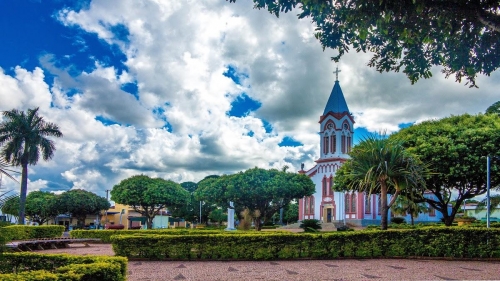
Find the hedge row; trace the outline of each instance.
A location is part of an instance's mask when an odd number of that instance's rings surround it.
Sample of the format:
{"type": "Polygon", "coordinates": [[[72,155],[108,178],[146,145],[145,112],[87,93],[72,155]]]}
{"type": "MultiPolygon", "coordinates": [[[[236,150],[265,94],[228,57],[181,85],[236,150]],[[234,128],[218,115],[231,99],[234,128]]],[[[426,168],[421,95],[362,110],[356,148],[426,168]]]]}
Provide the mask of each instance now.
{"type": "Polygon", "coordinates": [[[61,237],[64,231],[64,226],[56,225],[29,226],[24,225],[12,225],[10,226],[2,227],[0,232],[0,236],[3,236],[6,241],[17,240],[23,240],[41,238],[48,238],[61,237]]]}
{"type": "Polygon", "coordinates": [[[327,233],[311,234],[277,234],[257,235],[253,234],[231,235],[226,234],[206,235],[146,235],[142,236],[124,235],[111,236],[114,251],[116,255],[131,258],[158,260],[256,260],[310,258],[319,259],[329,259],[342,257],[357,258],[422,256],[431,257],[449,257],[472,258],[500,257],[500,230],[496,229],[476,228],[424,228],[424,229],[327,233]]]}
{"type": "MultiPolygon", "coordinates": [[[[208,230],[190,229],[182,229],[142,230],[111,230],[74,230],[70,231],[70,237],[75,238],[99,238],[104,243],[111,243],[111,236],[116,235],[160,235],[202,235],[225,234],[247,234],[252,233],[265,235],[273,232],[241,231],[208,230]]],[[[284,231],[276,231],[276,233],[288,233],[290,232],[284,231]]]]}
{"type": "Polygon", "coordinates": [[[92,256],[75,256],[64,254],[39,254],[22,252],[24,253],[5,253],[0,256],[0,280],[88,280],[119,281],[126,280],[127,266],[127,259],[122,257],[92,256]]]}

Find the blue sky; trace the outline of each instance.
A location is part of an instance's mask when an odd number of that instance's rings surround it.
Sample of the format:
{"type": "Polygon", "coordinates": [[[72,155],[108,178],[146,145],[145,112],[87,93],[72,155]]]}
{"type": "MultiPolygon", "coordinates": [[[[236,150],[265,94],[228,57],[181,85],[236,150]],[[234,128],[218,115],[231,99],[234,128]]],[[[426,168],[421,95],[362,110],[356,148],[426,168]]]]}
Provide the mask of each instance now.
{"type": "MultiPolygon", "coordinates": [[[[443,77],[439,68],[433,69],[434,77],[412,86],[403,73],[379,73],[367,67],[370,54],[349,53],[337,64],[330,61],[332,50],[323,51],[314,36],[314,27],[308,19],[297,20],[295,11],[277,18],[264,11],[254,10],[251,1],[238,1],[234,5],[222,0],[178,1],[136,1],[2,0],[0,6],[0,110],[38,108],[46,119],[59,125],[65,137],[57,140],[55,157],[49,162],[42,161],[30,169],[29,189],[60,191],[75,188],[84,188],[102,195],[116,183],[130,176],[142,173],[178,181],[198,181],[210,174],[231,173],[257,166],[263,168],[290,166],[291,170],[298,170],[301,162],[310,168],[319,155],[319,119],[335,81],[334,68],[340,68],[339,80],[348,105],[355,118],[355,141],[371,132],[392,132],[419,121],[459,114],[484,112],[487,107],[498,100],[500,77],[497,72],[490,77],[478,77],[479,89],[473,89],[443,77]]],[[[17,189],[17,184],[4,179],[3,185],[17,189]]]]}

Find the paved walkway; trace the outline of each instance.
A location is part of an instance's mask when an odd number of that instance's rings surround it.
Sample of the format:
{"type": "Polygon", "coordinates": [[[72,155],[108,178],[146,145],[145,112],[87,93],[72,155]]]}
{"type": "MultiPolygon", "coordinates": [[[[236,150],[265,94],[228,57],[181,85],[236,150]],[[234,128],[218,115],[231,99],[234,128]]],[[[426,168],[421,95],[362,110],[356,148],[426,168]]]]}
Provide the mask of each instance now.
{"type": "MultiPolygon", "coordinates": [[[[298,280],[302,281],[311,280],[500,280],[500,261],[467,261],[418,259],[414,260],[404,259],[350,259],[338,260],[267,261],[231,261],[227,262],[219,261],[130,261],[128,268],[128,281],[149,280],[267,280],[298,280]]],[[[49,250],[43,251],[43,253],[65,253],[81,255],[114,255],[110,244],[93,244],[89,247],[73,243],[70,248],[49,250]]]]}

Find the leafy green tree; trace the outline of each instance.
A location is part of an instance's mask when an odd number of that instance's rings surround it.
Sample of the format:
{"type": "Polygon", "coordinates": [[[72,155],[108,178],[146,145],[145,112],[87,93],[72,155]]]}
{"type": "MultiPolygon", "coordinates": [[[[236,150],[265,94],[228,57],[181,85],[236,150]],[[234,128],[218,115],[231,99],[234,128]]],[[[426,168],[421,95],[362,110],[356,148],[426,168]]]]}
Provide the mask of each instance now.
{"type": "Polygon", "coordinates": [[[227,212],[223,212],[225,211],[221,208],[217,208],[213,210],[212,210],[209,215],[209,219],[213,221],[218,223],[219,226],[223,224],[221,223],[227,221],[227,212]]]}
{"type": "MultiPolygon", "coordinates": [[[[19,196],[12,196],[14,197],[9,197],[3,204],[2,208],[1,209],[2,213],[14,217],[14,218],[17,222],[19,218],[19,206],[20,200],[19,196]]],[[[10,218],[7,220],[10,221],[10,218]]]]}
{"type": "Polygon", "coordinates": [[[360,0],[253,0],[256,8],[265,9],[277,16],[282,12],[288,12],[297,7],[300,11],[297,18],[310,17],[316,28],[315,36],[325,48],[335,49],[338,54],[331,59],[337,62],[352,47],[358,52],[372,52],[373,56],[367,66],[375,67],[378,72],[403,71],[413,84],[420,78],[432,77],[431,66],[443,66],[442,72],[448,77],[453,74],[458,82],[465,77],[472,88],[475,84],[475,79],[478,73],[489,75],[500,66],[500,2],[496,0],[476,1],[463,0],[445,1],[386,0],[382,1],[360,0]]]}
{"type": "Polygon", "coordinates": [[[299,217],[299,207],[297,203],[295,202],[291,202],[291,203],[287,205],[284,207],[283,220],[284,223],[288,224],[297,222],[299,217]]]}
{"type": "Polygon", "coordinates": [[[193,182],[184,182],[179,185],[186,190],[190,194],[186,200],[187,203],[172,210],[169,210],[172,216],[175,217],[183,218],[187,221],[196,222],[199,214],[199,201],[195,200],[193,192],[197,189],[197,184],[193,182]]]}
{"type": "Polygon", "coordinates": [[[25,207],[27,192],[28,170],[28,165],[36,165],[41,155],[45,161],[52,158],[56,149],[53,141],[46,137],[62,137],[63,135],[56,124],[44,121],[42,117],[38,115],[39,108],[28,109],[26,113],[15,109],[8,111],[4,111],[3,114],[5,121],[0,124],[0,146],[3,146],[0,154],[4,160],[15,166],[21,166],[22,168],[20,195],[19,224],[25,224],[25,207]]]}
{"type": "Polygon", "coordinates": [[[80,189],[75,189],[64,192],[56,198],[56,204],[60,213],[69,214],[73,217],[77,218],[77,225],[82,228],[85,224],[85,220],[88,215],[98,215],[102,210],[106,210],[110,208],[110,202],[105,198],[88,191],[80,189]]]}
{"type": "Polygon", "coordinates": [[[429,208],[427,207],[425,203],[415,203],[412,199],[405,196],[399,196],[396,200],[396,201],[391,207],[391,211],[396,215],[405,216],[410,213],[411,221],[411,225],[414,225],[414,218],[416,218],[422,213],[427,213],[429,212],[429,208]]]}
{"type": "Polygon", "coordinates": [[[52,218],[55,218],[59,213],[59,209],[56,195],[52,193],[48,192],[40,191],[32,191],[27,195],[26,204],[26,215],[34,222],[36,222],[40,225],[44,224],[52,218]]]}
{"type": "Polygon", "coordinates": [[[424,177],[428,172],[426,166],[405,150],[401,142],[388,139],[383,136],[377,136],[373,135],[364,139],[357,145],[353,149],[350,154],[350,159],[346,161],[336,174],[336,180],[333,188],[338,191],[345,191],[350,190],[362,192],[380,194],[381,204],[381,229],[386,230],[388,225],[388,210],[394,204],[400,193],[424,184],[424,177]],[[392,194],[390,203],[388,201],[388,194],[392,194]]]}
{"type": "Polygon", "coordinates": [[[285,172],[275,169],[268,170],[259,168],[254,168],[246,171],[231,175],[224,175],[218,178],[211,178],[201,181],[196,192],[196,196],[210,202],[216,202],[223,208],[227,208],[229,202],[232,201],[238,206],[248,208],[250,213],[254,214],[254,221],[256,230],[261,230],[261,220],[266,221],[281,208],[290,203],[290,201],[314,194],[314,184],[307,176],[299,174],[285,172]]]}
{"type": "Polygon", "coordinates": [[[500,101],[495,102],[495,103],[488,107],[485,113],[488,114],[493,114],[500,115],[500,101]]]}
{"type": "MultiPolygon", "coordinates": [[[[473,115],[465,114],[458,116],[453,116],[437,120],[426,121],[401,130],[389,138],[404,141],[404,146],[412,153],[418,155],[421,160],[430,164],[435,173],[429,176],[426,180],[425,189],[421,189],[415,202],[425,202],[443,214],[444,221],[447,226],[451,225],[457,212],[464,201],[486,193],[486,155],[500,155],[500,117],[496,115],[473,115]],[[423,197],[424,192],[431,192],[434,196],[423,197]],[[452,193],[455,198],[452,202],[452,193]],[[451,211],[447,209],[452,205],[451,211]]],[[[491,182],[494,187],[500,184],[499,165],[491,165],[491,182]]]]}
{"type": "Polygon", "coordinates": [[[159,178],[153,178],[143,175],[136,175],[122,181],[111,189],[111,199],[117,203],[132,206],[135,211],[147,218],[147,225],[148,229],[152,229],[153,219],[163,209],[167,208],[171,211],[175,212],[180,207],[186,204],[190,194],[179,184],[172,181],[159,178]]]}

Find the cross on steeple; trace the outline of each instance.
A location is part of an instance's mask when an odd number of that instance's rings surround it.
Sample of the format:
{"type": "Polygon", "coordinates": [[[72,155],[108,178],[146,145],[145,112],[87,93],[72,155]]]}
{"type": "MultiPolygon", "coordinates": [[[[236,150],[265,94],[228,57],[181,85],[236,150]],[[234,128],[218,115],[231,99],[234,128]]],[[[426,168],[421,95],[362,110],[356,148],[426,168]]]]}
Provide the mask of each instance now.
{"type": "Polygon", "coordinates": [[[336,66],[336,71],[332,72],[336,74],[336,81],[338,81],[338,73],[342,71],[337,69],[339,68],[337,67],[336,66]]]}

